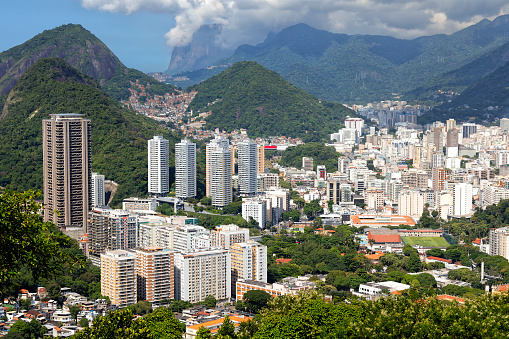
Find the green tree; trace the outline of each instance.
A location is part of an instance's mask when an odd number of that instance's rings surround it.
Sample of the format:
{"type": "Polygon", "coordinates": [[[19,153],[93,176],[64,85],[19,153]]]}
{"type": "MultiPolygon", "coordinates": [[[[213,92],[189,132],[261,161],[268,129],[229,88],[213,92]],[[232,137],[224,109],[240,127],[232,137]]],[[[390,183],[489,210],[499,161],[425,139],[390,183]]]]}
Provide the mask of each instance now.
{"type": "Polygon", "coordinates": [[[170,306],[171,311],[174,312],[180,313],[185,309],[192,307],[192,305],[189,301],[179,300],[174,300],[170,306]]]}
{"type": "Polygon", "coordinates": [[[206,197],[201,198],[200,201],[201,204],[209,206],[212,204],[212,198],[210,197],[204,196],[206,197]]]}
{"type": "Polygon", "coordinates": [[[89,326],[89,322],[87,318],[85,317],[84,317],[80,319],[78,323],[80,327],[87,327],[89,326]]]}
{"type": "Polygon", "coordinates": [[[149,337],[156,339],[181,339],[183,332],[180,326],[180,322],[176,320],[173,314],[169,309],[164,307],[160,307],[150,314],[136,321],[134,328],[140,331],[145,328],[147,328],[152,336],[149,337]]]}
{"type": "Polygon", "coordinates": [[[202,326],[201,326],[198,331],[196,337],[196,339],[211,339],[212,337],[212,335],[210,329],[206,328],[202,326]]]}
{"type": "Polygon", "coordinates": [[[21,301],[20,299],[20,304],[21,308],[25,310],[29,310],[29,309],[31,305],[31,299],[22,299],[21,301]]]}
{"type": "Polygon", "coordinates": [[[420,272],[422,268],[422,264],[421,262],[418,254],[417,251],[410,253],[409,259],[408,270],[411,272],[420,272]]]}
{"type": "Polygon", "coordinates": [[[77,321],[77,316],[81,310],[81,305],[72,305],[70,306],[69,307],[69,311],[71,315],[72,319],[75,319],[73,320],[77,321]]]}
{"type": "Polygon", "coordinates": [[[215,307],[217,303],[217,299],[212,295],[210,295],[205,298],[204,303],[208,308],[213,308],[215,307]]]}
{"type": "Polygon", "coordinates": [[[265,307],[271,298],[270,294],[264,291],[258,290],[250,290],[244,294],[243,298],[245,307],[253,313],[257,313],[264,307],[265,307]]]}
{"type": "Polygon", "coordinates": [[[239,337],[238,336],[235,332],[235,327],[234,323],[230,320],[228,315],[225,316],[222,326],[218,329],[217,335],[213,337],[219,339],[236,339],[239,337]]]}
{"type": "Polygon", "coordinates": [[[79,261],[77,257],[61,249],[71,246],[71,239],[62,235],[51,222],[43,222],[39,212],[43,206],[35,200],[40,197],[40,193],[29,191],[22,193],[11,191],[6,191],[0,195],[0,228],[2,232],[0,239],[0,293],[7,283],[20,272],[22,267],[28,268],[36,282],[40,278],[54,273],[65,263],[79,261]]]}
{"type": "Polygon", "coordinates": [[[108,315],[94,318],[91,327],[84,328],[83,330],[74,335],[74,339],[92,339],[107,338],[118,339],[122,338],[131,339],[143,339],[151,337],[151,333],[149,328],[145,326],[135,326],[134,324],[132,311],[128,309],[118,310],[120,311],[109,312],[108,315]]]}

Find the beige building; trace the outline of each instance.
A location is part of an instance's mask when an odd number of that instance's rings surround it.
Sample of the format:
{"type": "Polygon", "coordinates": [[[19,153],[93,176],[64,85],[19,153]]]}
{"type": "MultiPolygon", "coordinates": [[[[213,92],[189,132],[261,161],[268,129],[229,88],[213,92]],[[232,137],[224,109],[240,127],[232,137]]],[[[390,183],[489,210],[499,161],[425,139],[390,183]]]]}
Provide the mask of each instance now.
{"type": "Polygon", "coordinates": [[[216,227],[212,230],[210,235],[211,239],[211,245],[214,247],[220,247],[226,249],[230,249],[230,246],[237,243],[241,243],[245,242],[249,240],[249,229],[241,228],[233,223],[228,225],[220,225],[216,227]]]}
{"type": "Polygon", "coordinates": [[[232,296],[234,296],[236,292],[236,284],[239,279],[251,280],[263,282],[267,282],[267,247],[257,242],[251,240],[246,242],[238,243],[233,244],[230,248],[231,254],[231,267],[232,271],[231,275],[232,283],[232,296]]]}
{"type": "Polygon", "coordinates": [[[137,295],[139,300],[145,300],[150,302],[154,305],[158,305],[162,301],[166,299],[174,299],[174,254],[172,251],[158,247],[141,248],[135,252],[136,256],[135,268],[137,279],[137,295]]]}
{"type": "Polygon", "coordinates": [[[135,272],[135,265],[136,257],[134,253],[123,250],[114,250],[101,254],[101,294],[110,298],[112,304],[120,308],[135,304],[137,301],[137,282],[135,272]]]}
{"type": "Polygon", "coordinates": [[[264,173],[265,167],[265,146],[263,145],[258,145],[257,148],[257,170],[258,174],[264,173]]]}
{"type": "Polygon", "coordinates": [[[53,221],[59,228],[65,231],[67,227],[81,227],[86,233],[87,214],[91,207],[92,189],[91,174],[91,121],[83,118],[83,114],[51,114],[51,119],[44,119],[42,123],[43,137],[43,170],[44,210],[44,221],[53,221]]]}
{"type": "Polygon", "coordinates": [[[405,215],[410,216],[416,220],[421,217],[424,210],[424,197],[419,191],[415,190],[404,190],[399,194],[399,199],[398,206],[400,215],[405,215]]]}
{"type": "Polygon", "coordinates": [[[314,166],[313,162],[313,158],[305,157],[303,157],[302,160],[302,169],[305,171],[313,171],[314,166]]]}
{"type": "Polygon", "coordinates": [[[258,191],[265,191],[271,188],[279,188],[279,175],[275,173],[259,173],[257,177],[257,181],[258,191]]]}
{"type": "Polygon", "coordinates": [[[445,184],[447,177],[447,173],[445,168],[433,168],[432,171],[432,189],[435,191],[441,191],[445,189],[445,184]]]}

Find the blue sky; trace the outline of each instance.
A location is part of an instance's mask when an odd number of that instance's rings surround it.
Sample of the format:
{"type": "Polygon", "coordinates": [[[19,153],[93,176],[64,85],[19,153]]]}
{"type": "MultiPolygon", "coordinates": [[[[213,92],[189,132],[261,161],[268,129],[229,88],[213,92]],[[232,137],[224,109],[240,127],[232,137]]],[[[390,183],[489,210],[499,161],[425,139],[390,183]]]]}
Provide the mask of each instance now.
{"type": "Polygon", "coordinates": [[[156,13],[140,12],[127,15],[120,13],[104,12],[96,9],[88,10],[82,7],[80,2],[73,0],[2,0],[0,7],[0,12],[3,16],[0,20],[0,52],[22,43],[45,30],[69,23],[80,24],[99,38],[114,52],[127,67],[135,68],[145,72],[166,70],[170,59],[170,50],[163,35],[174,26],[173,17],[167,13],[158,14],[156,13]]]}

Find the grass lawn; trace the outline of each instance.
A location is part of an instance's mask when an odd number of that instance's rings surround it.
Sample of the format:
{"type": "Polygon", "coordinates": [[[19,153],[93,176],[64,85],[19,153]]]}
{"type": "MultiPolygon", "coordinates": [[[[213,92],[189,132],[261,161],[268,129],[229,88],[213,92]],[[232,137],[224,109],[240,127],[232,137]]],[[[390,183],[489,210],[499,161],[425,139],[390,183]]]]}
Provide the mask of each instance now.
{"type": "Polygon", "coordinates": [[[407,244],[412,245],[421,245],[425,247],[446,247],[450,246],[448,242],[442,237],[401,237],[404,244],[407,245],[407,244]]]}

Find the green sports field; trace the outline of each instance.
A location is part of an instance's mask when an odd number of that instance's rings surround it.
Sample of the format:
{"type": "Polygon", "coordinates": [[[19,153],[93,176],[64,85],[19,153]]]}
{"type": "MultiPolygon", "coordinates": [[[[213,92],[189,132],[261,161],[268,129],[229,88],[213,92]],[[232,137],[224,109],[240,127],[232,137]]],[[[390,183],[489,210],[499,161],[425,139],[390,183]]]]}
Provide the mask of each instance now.
{"type": "Polygon", "coordinates": [[[402,240],[405,245],[409,244],[410,245],[420,245],[426,247],[448,247],[449,243],[442,237],[401,237],[402,240]]]}

